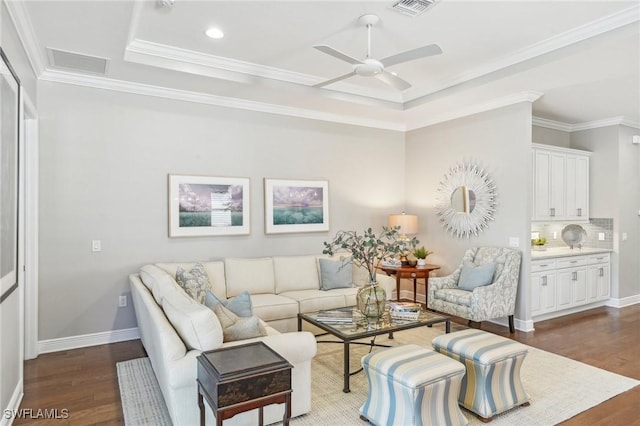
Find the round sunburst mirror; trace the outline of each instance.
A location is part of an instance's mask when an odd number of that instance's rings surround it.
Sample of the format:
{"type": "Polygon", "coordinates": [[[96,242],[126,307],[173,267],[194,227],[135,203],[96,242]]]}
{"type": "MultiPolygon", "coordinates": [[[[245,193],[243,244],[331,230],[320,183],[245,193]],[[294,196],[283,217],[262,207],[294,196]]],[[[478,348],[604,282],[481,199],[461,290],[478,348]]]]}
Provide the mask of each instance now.
{"type": "Polygon", "coordinates": [[[453,235],[459,238],[476,235],[488,227],[488,222],[493,220],[496,204],[495,200],[496,194],[495,184],[483,168],[471,163],[461,163],[449,169],[439,184],[437,192],[437,212],[440,222],[445,229],[453,235]]]}

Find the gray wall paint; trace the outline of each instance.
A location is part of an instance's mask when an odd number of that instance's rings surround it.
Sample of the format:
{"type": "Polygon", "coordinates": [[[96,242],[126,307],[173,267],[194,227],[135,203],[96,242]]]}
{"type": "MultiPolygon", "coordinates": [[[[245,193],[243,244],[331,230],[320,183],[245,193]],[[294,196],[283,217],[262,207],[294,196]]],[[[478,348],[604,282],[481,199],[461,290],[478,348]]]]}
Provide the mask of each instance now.
{"type": "Polygon", "coordinates": [[[638,211],[640,207],[640,149],[631,143],[632,134],[637,134],[637,130],[624,126],[611,126],[571,133],[571,148],[584,149],[593,152],[590,164],[590,217],[610,217],[614,219],[614,253],[612,253],[612,299],[621,299],[640,294],[640,226],[638,222],[638,211]],[[629,237],[626,241],[622,241],[621,235],[625,231],[629,237]]]}
{"type": "Polygon", "coordinates": [[[407,133],[406,145],[407,211],[418,215],[420,223],[419,239],[424,242],[427,248],[436,252],[428,259],[432,263],[443,265],[437,275],[446,275],[457,267],[465,250],[474,246],[508,246],[510,236],[519,238],[523,257],[523,261],[516,313],[516,318],[529,319],[530,315],[525,302],[529,293],[530,221],[531,203],[530,190],[532,182],[531,149],[531,104],[524,103],[439,124],[407,133]],[[449,168],[463,161],[471,161],[484,167],[497,184],[497,209],[494,220],[487,230],[475,237],[459,239],[447,234],[438,221],[435,209],[438,184],[449,168]]]}
{"type": "Polygon", "coordinates": [[[537,143],[542,144],[568,148],[570,147],[570,133],[566,132],[534,125],[532,128],[532,139],[533,143],[537,143]]]}
{"type": "Polygon", "coordinates": [[[621,299],[640,294],[640,146],[631,144],[632,135],[640,133],[637,129],[619,125],[619,157],[618,170],[619,186],[618,184],[620,233],[619,250],[619,278],[620,282],[619,297],[621,299]],[[622,233],[627,233],[627,240],[623,240],[622,233]]]}
{"type": "Polygon", "coordinates": [[[387,215],[401,210],[404,203],[404,133],[370,129],[112,92],[41,81],[39,86],[40,142],[40,340],[136,327],[133,307],[117,308],[118,295],[129,292],[127,277],[145,263],[176,260],[204,260],[232,256],[294,255],[321,252],[325,242],[339,229],[359,229],[386,224],[387,215]],[[222,176],[242,176],[251,178],[251,235],[244,236],[168,239],[167,178],[168,173],[222,176]],[[326,233],[265,235],[263,223],[263,177],[299,179],[329,179],[331,232],[326,233]],[[92,239],[102,240],[102,253],[91,253],[92,239]]]}

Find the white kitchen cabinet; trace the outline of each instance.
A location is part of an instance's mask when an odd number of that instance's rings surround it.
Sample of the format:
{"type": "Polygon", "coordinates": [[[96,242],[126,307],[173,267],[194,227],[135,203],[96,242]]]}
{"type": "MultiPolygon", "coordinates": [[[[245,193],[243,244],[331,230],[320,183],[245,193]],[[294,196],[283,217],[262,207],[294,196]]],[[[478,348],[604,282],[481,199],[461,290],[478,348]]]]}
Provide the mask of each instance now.
{"type": "Polygon", "coordinates": [[[533,144],[533,209],[532,220],[537,221],[589,221],[589,152],[537,144],[533,144]]]}
{"type": "Polygon", "coordinates": [[[610,292],[611,281],[610,276],[610,259],[608,254],[598,256],[594,255],[589,257],[589,264],[587,273],[588,293],[588,297],[589,301],[595,301],[610,298],[610,292]]]}
{"type": "Polygon", "coordinates": [[[610,297],[610,253],[599,253],[591,255],[579,255],[533,260],[531,265],[531,312],[533,317],[564,311],[575,312],[574,308],[606,300],[610,297]]]}

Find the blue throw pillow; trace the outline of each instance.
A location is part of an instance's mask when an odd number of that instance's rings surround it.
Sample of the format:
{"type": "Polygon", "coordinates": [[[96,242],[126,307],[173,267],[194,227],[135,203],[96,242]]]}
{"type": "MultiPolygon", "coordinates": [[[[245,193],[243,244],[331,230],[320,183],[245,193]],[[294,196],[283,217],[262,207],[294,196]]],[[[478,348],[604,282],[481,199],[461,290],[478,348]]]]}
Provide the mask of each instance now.
{"type": "Polygon", "coordinates": [[[223,299],[219,298],[209,290],[207,290],[204,300],[204,304],[209,308],[215,312],[216,305],[221,305],[240,317],[250,317],[253,315],[252,308],[252,304],[249,292],[245,291],[238,295],[229,299],[223,299]]]}
{"type": "Polygon", "coordinates": [[[320,290],[329,290],[339,288],[349,288],[354,287],[352,274],[353,268],[352,264],[350,260],[335,260],[320,258],[319,261],[321,281],[320,290]]]}
{"type": "Polygon", "coordinates": [[[491,284],[493,280],[493,276],[495,271],[495,263],[489,263],[477,266],[471,262],[464,262],[458,282],[458,288],[469,291],[473,291],[474,288],[491,284]]]}

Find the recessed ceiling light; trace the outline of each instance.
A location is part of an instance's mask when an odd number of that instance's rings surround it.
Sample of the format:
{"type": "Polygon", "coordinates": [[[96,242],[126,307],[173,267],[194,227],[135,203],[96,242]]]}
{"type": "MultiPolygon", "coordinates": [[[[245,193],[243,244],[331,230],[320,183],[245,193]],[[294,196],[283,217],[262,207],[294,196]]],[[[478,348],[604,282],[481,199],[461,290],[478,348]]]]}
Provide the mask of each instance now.
{"type": "Polygon", "coordinates": [[[224,37],[224,35],[223,31],[218,28],[213,27],[208,29],[207,29],[205,33],[208,37],[215,39],[219,39],[224,37]]]}

